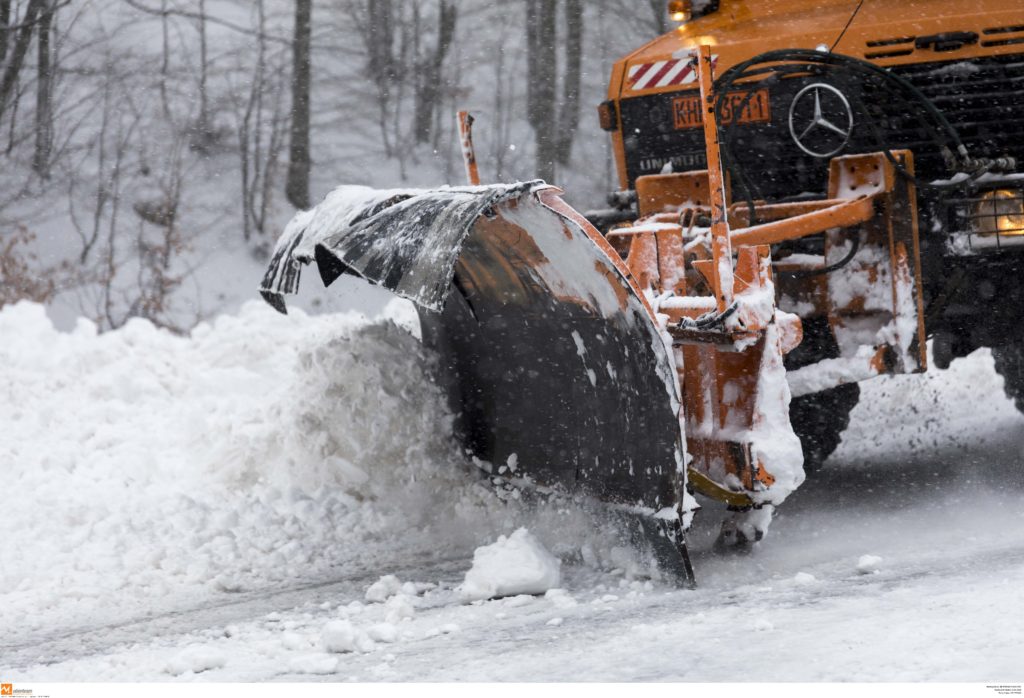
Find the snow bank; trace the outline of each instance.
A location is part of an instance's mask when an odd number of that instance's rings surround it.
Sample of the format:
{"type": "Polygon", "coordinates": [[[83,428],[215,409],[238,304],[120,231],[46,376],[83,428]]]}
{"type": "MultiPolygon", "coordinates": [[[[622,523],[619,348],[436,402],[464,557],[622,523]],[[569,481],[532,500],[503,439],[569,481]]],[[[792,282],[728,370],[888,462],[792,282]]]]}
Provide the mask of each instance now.
{"type": "Polygon", "coordinates": [[[223,316],[181,338],[139,319],[104,335],[82,319],[72,333],[56,332],[41,306],[23,302],[0,310],[0,386],[0,477],[4,484],[4,511],[0,528],[0,627],[32,628],[102,617],[123,617],[183,602],[199,603],[203,594],[237,592],[322,575],[357,558],[364,568],[412,551],[454,548],[465,555],[507,517],[480,486],[451,439],[451,416],[431,379],[431,359],[414,337],[387,320],[373,322],[357,314],[308,317],[300,312],[284,317],[255,301],[235,316],[223,316]]]}
{"type": "Polygon", "coordinates": [[[558,586],[560,582],[560,561],[552,555],[524,528],[520,528],[508,537],[502,536],[493,544],[477,548],[472,567],[466,575],[460,592],[465,600],[477,600],[524,594],[542,594],[558,586]]]}

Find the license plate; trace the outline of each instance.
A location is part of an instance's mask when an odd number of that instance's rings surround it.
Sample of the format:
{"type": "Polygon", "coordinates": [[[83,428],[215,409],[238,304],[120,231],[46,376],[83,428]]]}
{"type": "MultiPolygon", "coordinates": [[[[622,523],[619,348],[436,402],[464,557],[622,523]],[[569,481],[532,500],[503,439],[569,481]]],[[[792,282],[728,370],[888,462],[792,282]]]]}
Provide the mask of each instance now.
{"type": "MultiPolygon", "coordinates": [[[[767,122],[771,119],[768,89],[762,88],[754,91],[747,101],[748,92],[729,92],[724,100],[718,119],[721,125],[767,122]]],[[[672,98],[672,112],[673,122],[676,129],[694,128],[703,125],[702,105],[699,93],[672,98]]]]}

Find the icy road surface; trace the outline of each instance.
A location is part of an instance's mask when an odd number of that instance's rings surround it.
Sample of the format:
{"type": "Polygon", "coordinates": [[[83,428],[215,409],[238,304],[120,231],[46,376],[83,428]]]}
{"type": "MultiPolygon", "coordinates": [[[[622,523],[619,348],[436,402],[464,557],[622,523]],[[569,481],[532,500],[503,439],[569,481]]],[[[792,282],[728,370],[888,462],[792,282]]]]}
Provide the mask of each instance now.
{"type": "Polygon", "coordinates": [[[55,333],[38,307],[24,304],[0,310],[0,386],[0,471],[4,484],[0,547],[0,675],[19,681],[116,680],[388,680],[1017,681],[1024,679],[1020,657],[1024,642],[1024,421],[1004,397],[988,351],[978,352],[943,372],[866,383],[842,448],[782,508],[767,539],[750,556],[717,557],[708,552],[720,512],[707,501],[692,537],[699,590],[680,592],[661,583],[647,558],[627,547],[589,502],[532,505],[496,499],[445,439],[449,418],[424,373],[430,362],[404,330],[358,318],[279,317],[255,304],[181,339],[139,323],[98,337],[84,324],[74,334],[55,333]],[[463,604],[456,590],[471,564],[474,549],[524,525],[563,561],[561,588],[545,594],[463,604]],[[366,589],[389,573],[398,577],[369,595],[366,589]]]}

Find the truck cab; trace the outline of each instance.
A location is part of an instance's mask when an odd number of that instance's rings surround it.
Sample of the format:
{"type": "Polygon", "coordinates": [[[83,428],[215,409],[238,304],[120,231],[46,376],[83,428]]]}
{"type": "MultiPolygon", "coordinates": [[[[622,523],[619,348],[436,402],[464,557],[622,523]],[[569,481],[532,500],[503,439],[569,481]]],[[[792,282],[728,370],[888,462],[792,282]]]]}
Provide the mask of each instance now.
{"type": "MultiPolygon", "coordinates": [[[[727,129],[732,165],[731,199],[775,203],[823,197],[831,158],[868,152],[907,150],[912,151],[920,235],[924,316],[935,362],[940,368],[980,347],[991,347],[1009,395],[1024,409],[1024,282],[1024,5],[1017,0],[921,0],[911,3],[876,0],[698,0],[668,3],[678,26],[613,64],[607,100],[599,108],[602,126],[611,135],[620,189],[608,198],[625,219],[635,214],[637,178],[707,168],[694,53],[700,45],[710,46],[715,76],[772,49],[803,49],[840,54],[866,61],[911,83],[920,100],[887,104],[869,82],[797,74],[730,85],[717,115],[719,130],[727,129]],[[978,168],[971,171],[920,124],[921,99],[930,102],[958,135],[978,168]]],[[[856,384],[794,399],[791,409],[794,426],[805,442],[805,460],[812,469],[834,449],[857,396],[856,384]]],[[[826,317],[806,317],[804,345],[786,358],[791,369],[837,352],[826,317]]],[[[813,253],[821,242],[810,239],[772,251],[772,258],[783,265],[788,255],[813,253]]],[[[778,287],[781,308],[792,302],[782,282],[778,287]]],[[[605,227],[616,218],[613,214],[601,221],[605,227]]]]}

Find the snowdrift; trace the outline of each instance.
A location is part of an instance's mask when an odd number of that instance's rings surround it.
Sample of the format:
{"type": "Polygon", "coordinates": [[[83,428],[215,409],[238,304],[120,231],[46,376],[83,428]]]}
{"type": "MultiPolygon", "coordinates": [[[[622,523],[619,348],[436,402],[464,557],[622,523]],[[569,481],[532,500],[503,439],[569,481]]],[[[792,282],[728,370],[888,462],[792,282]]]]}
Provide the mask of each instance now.
{"type": "Polygon", "coordinates": [[[23,303],[0,310],[0,359],[5,398],[0,405],[0,445],[5,501],[0,540],[0,626],[25,628],[54,622],[53,614],[87,616],[116,608],[127,614],[182,594],[246,590],[283,579],[315,577],[356,557],[371,564],[376,553],[425,548],[425,539],[470,547],[489,536],[494,505],[450,440],[451,417],[430,377],[431,363],[417,339],[388,319],[372,322],[359,315],[282,317],[255,301],[235,316],[224,316],[182,338],[135,319],[120,330],[99,335],[92,324],[81,319],[73,333],[56,332],[41,306],[23,303]]]}

